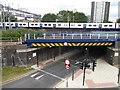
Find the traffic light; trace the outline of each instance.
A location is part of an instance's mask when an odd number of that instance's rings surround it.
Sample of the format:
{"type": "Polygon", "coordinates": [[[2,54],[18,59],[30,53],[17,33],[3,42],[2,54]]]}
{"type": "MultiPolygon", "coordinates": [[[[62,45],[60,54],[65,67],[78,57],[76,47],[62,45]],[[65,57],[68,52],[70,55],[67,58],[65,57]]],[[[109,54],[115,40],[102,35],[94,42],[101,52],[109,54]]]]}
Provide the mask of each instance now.
{"type": "Polygon", "coordinates": [[[97,63],[94,61],[93,60],[93,64],[92,71],[94,71],[97,63]]]}
{"type": "Polygon", "coordinates": [[[80,63],[80,69],[84,70],[83,69],[84,65],[83,63],[80,63]]]}
{"type": "Polygon", "coordinates": [[[85,64],[85,68],[90,68],[90,65],[86,63],[85,64]]]}

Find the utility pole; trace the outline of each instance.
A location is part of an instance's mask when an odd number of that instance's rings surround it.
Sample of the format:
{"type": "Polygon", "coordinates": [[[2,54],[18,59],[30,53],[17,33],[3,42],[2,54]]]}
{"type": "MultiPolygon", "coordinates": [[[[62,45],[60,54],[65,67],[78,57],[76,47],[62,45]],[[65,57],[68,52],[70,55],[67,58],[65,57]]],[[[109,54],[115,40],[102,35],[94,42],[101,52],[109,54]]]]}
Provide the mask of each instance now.
{"type": "Polygon", "coordinates": [[[84,68],[83,79],[83,85],[84,87],[85,78],[85,74],[86,68],[85,64],[86,66],[86,61],[84,64],[84,68]]]}

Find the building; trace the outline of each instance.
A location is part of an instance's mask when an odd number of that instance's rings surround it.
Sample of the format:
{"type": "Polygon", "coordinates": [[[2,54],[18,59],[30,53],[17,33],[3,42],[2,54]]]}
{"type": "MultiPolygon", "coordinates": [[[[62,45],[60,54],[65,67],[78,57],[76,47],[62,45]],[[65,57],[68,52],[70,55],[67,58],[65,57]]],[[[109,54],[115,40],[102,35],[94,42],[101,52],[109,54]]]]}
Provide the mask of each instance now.
{"type": "Polygon", "coordinates": [[[97,23],[104,22],[108,22],[109,18],[109,12],[110,6],[110,2],[103,1],[99,2],[97,2],[93,1],[91,4],[91,23],[97,23]]]}
{"type": "Polygon", "coordinates": [[[120,18],[120,0],[118,3],[118,18],[120,18]]]}
{"type": "Polygon", "coordinates": [[[90,23],[91,16],[89,15],[87,15],[87,22],[90,23]]]}

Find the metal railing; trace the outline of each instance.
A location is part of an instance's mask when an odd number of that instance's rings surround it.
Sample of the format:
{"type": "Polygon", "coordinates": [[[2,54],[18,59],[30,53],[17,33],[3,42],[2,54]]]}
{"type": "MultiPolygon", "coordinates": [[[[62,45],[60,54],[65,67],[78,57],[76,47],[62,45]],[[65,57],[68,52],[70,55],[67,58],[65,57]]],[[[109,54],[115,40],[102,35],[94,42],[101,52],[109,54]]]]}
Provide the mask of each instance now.
{"type": "Polygon", "coordinates": [[[108,39],[113,38],[111,39],[115,38],[114,39],[120,38],[120,34],[107,34],[109,33],[105,34],[92,34],[90,33],[84,34],[80,33],[82,34],[76,34],[78,35],[72,34],[64,34],[58,35],[60,34],[55,34],[49,35],[43,34],[43,37],[37,38],[40,39],[108,39]]]}
{"type": "Polygon", "coordinates": [[[30,34],[26,35],[25,36],[25,41],[28,39],[119,39],[120,37],[120,33],[82,33],[76,34],[72,33],[74,34],[69,33],[65,33],[59,34],[60,33],[56,34],[55,33],[53,34],[49,34],[43,33],[43,36],[41,37],[36,36],[35,34],[32,36],[28,35],[30,34]]]}

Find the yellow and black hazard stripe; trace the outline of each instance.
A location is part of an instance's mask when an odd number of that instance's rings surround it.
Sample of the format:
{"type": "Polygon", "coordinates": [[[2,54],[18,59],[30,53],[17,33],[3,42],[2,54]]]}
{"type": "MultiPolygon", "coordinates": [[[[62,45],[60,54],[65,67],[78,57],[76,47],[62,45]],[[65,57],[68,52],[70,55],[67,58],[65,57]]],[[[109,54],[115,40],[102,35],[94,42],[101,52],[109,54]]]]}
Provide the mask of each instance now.
{"type": "Polygon", "coordinates": [[[82,42],[80,43],[65,43],[67,44],[61,43],[32,43],[31,46],[34,47],[42,47],[53,46],[51,47],[56,46],[110,46],[114,44],[113,42],[88,42],[84,43],[86,42],[82,42]]]}

